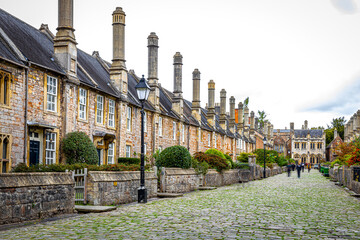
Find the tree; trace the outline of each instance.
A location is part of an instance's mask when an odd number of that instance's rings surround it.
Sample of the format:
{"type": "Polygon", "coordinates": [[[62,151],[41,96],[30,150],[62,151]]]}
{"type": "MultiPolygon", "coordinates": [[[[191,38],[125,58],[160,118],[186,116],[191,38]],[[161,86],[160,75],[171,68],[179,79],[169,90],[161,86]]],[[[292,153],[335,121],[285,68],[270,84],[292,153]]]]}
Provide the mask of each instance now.
{"type": "Polygon", "coordinates": [[[247,97],[244,101],[244,108],[248,106],[249,102],[249,97],[247,97]]]}
{"type": "Polygon", "coordinates": [[[62,142],[62,149],[65,155],[67,164],[82,163],[93,164],[98,164],[98,156],[97,151],[93,143],[87,135],[83,132],[71,132],[66,135],[62,142]]]}
{"type": "Polygon", "coordinates": [[[258,110],[258,116],[259,114],[258,119],[260,124],[261,123],[263,125],[265,120],[267,116],[267,115],[264,110],[262,111],[258,110]]]}
{"type": "Polygon", "coordinates": [[[316,127],[312,127],[311,130],[324,130],[324,127],[323,126],[320,126],[316,127]]]}
{"type": "Polygon", "coordinates": [[[345,117],[340,117],[338,118],[333,118],[333,119],[330,124],[331,124],[331,128],[336,128],[339,135],[343,140],[344,138],[344,127],[346,123],[345,117]]]}

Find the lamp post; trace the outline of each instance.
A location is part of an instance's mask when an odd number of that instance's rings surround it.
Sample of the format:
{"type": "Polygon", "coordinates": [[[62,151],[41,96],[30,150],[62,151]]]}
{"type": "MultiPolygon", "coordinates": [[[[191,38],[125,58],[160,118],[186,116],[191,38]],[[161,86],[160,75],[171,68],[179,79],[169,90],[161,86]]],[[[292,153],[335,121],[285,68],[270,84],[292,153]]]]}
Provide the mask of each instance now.
{"type": "Polygon", "coordinates": [[[266,137],[264,136],[263,142],[264,144],[264,172],[263,173],[265,179],[266,177],[266,152],[265,148],[267,141],[266,137]]]}
{"type": "Polygon", "coordinates": [[[142,77],[139,82],[135,87],[139,99],[141,103],[141,156],[140,177],[140,186],[138,189],[138,203],[146,203],[147,201],[147,190],[145,186],[145,182],[144,153],[144,103],[147,99],[151,90],[144,77],[144,75],[142,75],[142,77]]]}

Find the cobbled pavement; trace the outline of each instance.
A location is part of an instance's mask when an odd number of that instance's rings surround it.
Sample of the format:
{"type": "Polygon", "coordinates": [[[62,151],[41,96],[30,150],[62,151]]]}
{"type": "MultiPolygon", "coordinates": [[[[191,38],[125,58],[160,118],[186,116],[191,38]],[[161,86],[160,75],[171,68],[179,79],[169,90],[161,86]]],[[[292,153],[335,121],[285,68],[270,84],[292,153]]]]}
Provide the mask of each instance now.
{"type": "Polygon", "coordinates": [[[182,198],[157,200],[144,204],[133,204],[121,206],[115,211],[108,213],[88,214],[56,221],[36,224],[30,226],[12,229],[0,232],[0,239],[360,239],[360,201],[350,196],[348,192],[319,174],[315,169],[310,173],[304,172],[299,180],[294,171],[289,179],[286,173],[262,180],[222,187],[211,191],[199,191],[186,194],[182,198]]]}

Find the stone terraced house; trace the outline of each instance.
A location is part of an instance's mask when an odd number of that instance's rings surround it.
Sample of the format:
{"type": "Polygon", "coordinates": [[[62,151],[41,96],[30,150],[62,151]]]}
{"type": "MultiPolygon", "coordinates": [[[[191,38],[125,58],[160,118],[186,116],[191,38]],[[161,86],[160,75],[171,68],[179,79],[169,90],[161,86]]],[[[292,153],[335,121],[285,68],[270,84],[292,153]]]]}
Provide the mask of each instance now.
{"type": "MultiPolygon", "coordinates": [[[[17,18],[0,9],[0,172],[7,172],[18,163],[24,162],[28,165],[35,164],[50,164],[64,161],[61,155],[61,140],[68,132],[83,131],[91,138],[98,151],[99,164],[115,164],[118,157],[131,157],[140,152],[140,103],[137,97],[135,86],[140,80],[133,70],[127,70],[125,63],[125,12],[119,7],[112,13],[113,35],[113,59],[111,63],[106,61],[96,51],[91,55],[77,48],[73,25],[73,0],[59,0],[59,24],[55,36],[44,23],[40,29],[36,29],[17,18]]],[[[206,108],[200,106],[200,72],[197,68],[193,72],[193,98],[191,102],[182,98],[182,57],[180,53],[175,53],[173,61],[174,67],[174,92],[161,87],[158,77],[158,36],[152,32],[148,38],[148,82],[152,90],[145,105],[145,152],[148,157],[157,150],[174,145],[181,145],[189,149],[191,154],[211,148],[215,148],[231,155],[234,159],[242,152],[249,152],[261,145],[264,134],[271,140],[273,126],[269,123],[260,131],[255,123],[254,112],[249,113],[247,106],[244,110],[241,102],[238,106],[238,116],[235,122],[235,97],[230,97],[230,113],[226,113],[226,92],[223,88],[220,93],[220,105],[215,103],[215,82],[211,79],[208,85],[209,101],[206,108]]]]}

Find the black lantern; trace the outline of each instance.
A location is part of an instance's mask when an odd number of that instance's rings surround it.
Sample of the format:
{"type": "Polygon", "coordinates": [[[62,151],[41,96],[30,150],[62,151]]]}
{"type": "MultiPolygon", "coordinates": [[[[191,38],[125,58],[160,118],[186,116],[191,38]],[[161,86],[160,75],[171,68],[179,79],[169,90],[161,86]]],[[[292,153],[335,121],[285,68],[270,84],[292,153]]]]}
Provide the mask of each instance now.
{"type": "Polygon", "coordinates": [[[141,157],[140,178],[140,186],[138,189],[138,202],[141,203],[146,203],[147,201],[147,190],[145,186],[145,182],[144,153],[144,103],[147,99],[149,95],[151,89],[147,83],[143,75],[139,82],[135,87],[139,99],[141,103],[141,157]]]}

